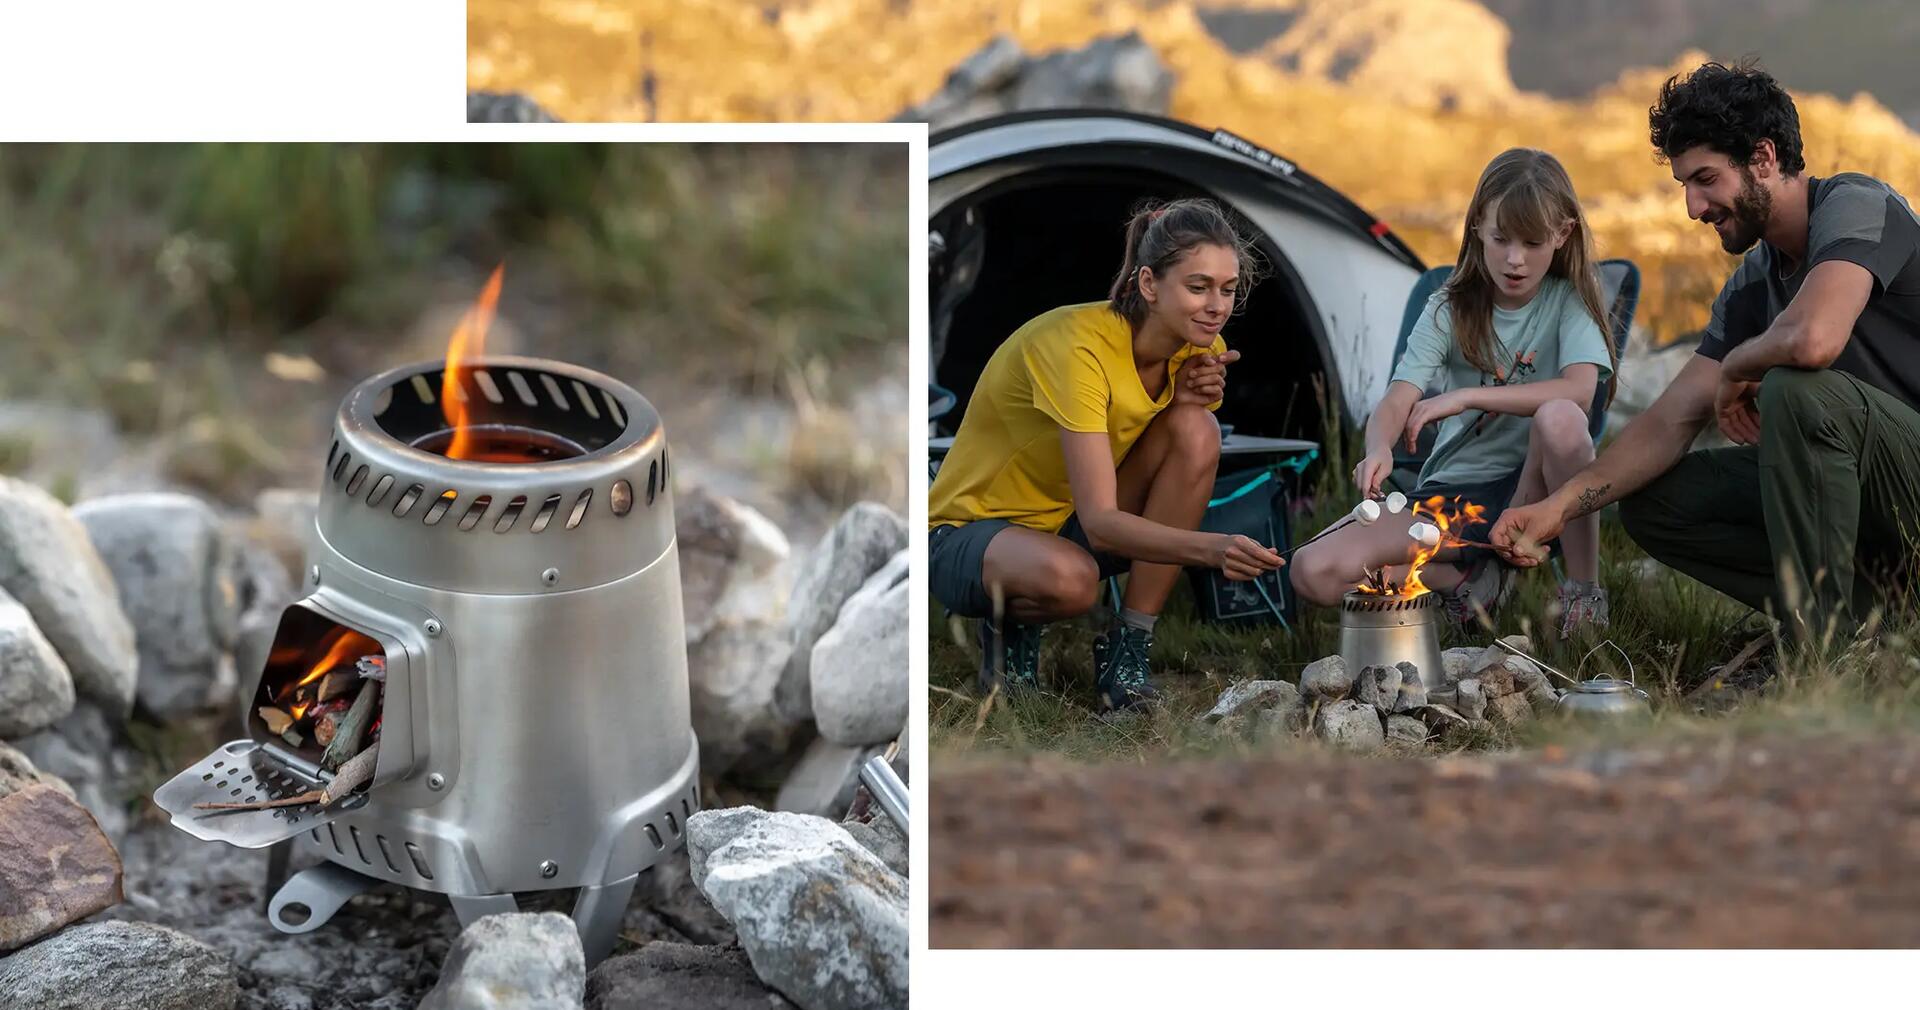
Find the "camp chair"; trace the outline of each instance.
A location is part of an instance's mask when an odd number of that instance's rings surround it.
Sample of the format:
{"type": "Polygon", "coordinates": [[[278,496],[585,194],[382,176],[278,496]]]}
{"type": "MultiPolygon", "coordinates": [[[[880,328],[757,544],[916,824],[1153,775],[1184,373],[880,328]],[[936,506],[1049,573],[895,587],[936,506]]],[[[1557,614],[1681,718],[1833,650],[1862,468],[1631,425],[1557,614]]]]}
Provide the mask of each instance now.
{"type": "MultiPolygon", "coordinates": [[[[1598,263],[1602,299],[1610,311],[1612,330],[1609,334],[1618,357],[1625,357],[1640,290],[1640,273],[1630,260],[1613,258],[1598,263]]],[[[1450,265],[1429,269],[1419,277],[1408,297],[1388,373],[1395,369],[1405,352],[1411,332],[1424,310],[1429,297],[1442,286],[1453,270],[1450,265]]],[[[1438,425],[1423,430],[1414,453],[1396,445],[1393,473],[1388,480],[1391,486],[1409,494],[1416,485],[1419,471],[1433,450],[1438,425]]],[[[1607,415],[1607,389],[1598,388],[1589,411],[1591,435],[1597,445],[1605,426],[1607,415]]]]}

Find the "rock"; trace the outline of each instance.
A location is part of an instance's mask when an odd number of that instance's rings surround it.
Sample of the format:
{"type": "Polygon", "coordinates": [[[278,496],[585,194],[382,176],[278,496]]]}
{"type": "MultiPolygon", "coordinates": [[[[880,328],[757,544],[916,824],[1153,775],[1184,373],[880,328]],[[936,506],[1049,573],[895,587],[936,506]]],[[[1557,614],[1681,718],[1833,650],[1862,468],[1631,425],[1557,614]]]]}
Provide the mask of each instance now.
{"type": "Polygon", "coordinates": [[[1379,713],[1372,704],[1350,699],[1322,705],[1314,724],[1314,731],[1321,739],[1339,748],[1360,752],[1378,750],[1384,743],[1384,732],[1379,713]]]}
{"type": "Polygon", "coordinates": [[[481,917],[463,931],[449,952],[436,986],[420,1004],[419,1010],[558,1010],[582,1005],[586,975],[582,945],[573,920],[557,912],[534,913],[499,913],[481,917]]]}
{"type": "MultiPolygon", "coordinates": [[[[295,582],[304,581],[303,570],[308,549],[317,536],[318,493],[312,488],[269,488],[255,495],[252,518],[242,524],[238,539],[255,544],[269,552],[280,564],[288,579],[295,582]]],[[[248,609],[243,602],[243,612],[248,609]]]]}
{"type": "Polygon", "coordinates": [[[1483,654],[1484,650],[1476,647],[1464,647],[1444,650],[1442,654],[1444,676],[1447,681],[1457,681],[1471,675],[1473,664],[1483,654]]]}
{"type": "Polygon", "coordinates": [[[695,884],[733,924],[758,976],[804,1007],[856,1010],[905,1006],[908,986],[907,883],[836,824],[823,819],[744,807],[696,813],[688,822],[688,841],[695,884]]]}
{"type": "Polygon", "coordinates": [[[1486,695],[1490,699],[1513,693],[1516,688],[1513,672],[1506,662],[1509,655],[1496,647],[1488,647],[1473,665],[1470,675],[1479,680],[1486,695]]]}
{"type": "Polygon", "coordinates": [[[0,738],[13,739],[35,732],[65,717],[74,707],[75,694],[69,670],[24,607],[0,587],[0,738]]]}
{"type": "Polygon", "coordinates": [[[1428,728],[1419,718],[1402,714],[1394,714],[1387,717],[1385,725],[1385,739],[1387,743],[1411,746],[1418,746],[1424,743],[1428,735],[1428,728]]]}
{"type": "Polygon", "coordinates": [[[1398,684],[1391,711],[1401,713],[1408,712],[1424,706],[1428,703],[1428,694],[1418,668],[1412,662],[1402,661],[1394,667],[1398,674],[1398,684]]]}
{"type": "Polygon", "coordinates": [[[789,553],[785,535],[761,514],[739,502],[695,488],[677,498],[676,519],[689,657],[690,699],[694,728],[700,739],[702,773],[721,776],[746,756],[765,761],[784,754],[790,727],[774,712],[774,691],[790,657],[790,639],[783,619],[784,565],[789,553]]]}
{"type": "Polygon", "coordinates": [[[469,123],[546,123],[561,122],[557,118],[527,96],[517,93],[472,92],[467,95],[467,114],[469,123]]]}
{"type": "Polygon", "coordinates": [[[122,898],[122,866],[118,854],[91,815],[64,788],[38,781],[0,798],[0,951],[12,950],[119,902],[122,898]]]}
{"type": "Polygon", "coordinates": [[[1531,719],[1534,714],[1532,707],[1526,696],[1514,692],[1488,700],[1488,720],[1496,725],[1514,727],[1531,719]]]}
{"type": "Polygon", "coordinates": [[[689,650],[692,723],[699,740],[702,774],[721,775],[749,755],[764,756],[784,752],[789,729],[775,717],[771,694],[788,656],[789,645],[784,635],[763,626],[729,626],[714,630],[689,650]]]}
{"type": "Polygon", "coordinates": [[[78,696],[100,700],[112,715],[122,719],[131,709],[138,667],[133,628],[122,611],[112,575],[80,524],[61,502],[36,487],[0,475],[0,585],[25,607],[67,666],[78,696]]]}
{"type": "Polygon", "coordinates": [[[1233,685],[1220,695],[1214,707],[1199,718],[1200,722],[1212,724],[1229,717],[1273,709],[1286,710],[1300,703],[1300,689],[1290,682],[1271,680],[1252,680],[1233,685]]]}
{"type": "Polygon", "coordinates": [[[1525,697],[1536,714],[1546,714],[1557,710],[1561,692],[1543,678],[1526,687],[1520,694],[1525,697]]]}
{"type": "Polygon", "coordinates": [[[1036,58],[1026,57],[1012,38],[1000,35],[962,62],[933,96],[896,117],[903,122],[929,122],[935,130],[965,121],[1013,111],[1067,107],[1114,108],[1165,116],[1169,109],[1174,77],[1155,51],[1135,32],[1096,39],[1079,49],[1058,50],[1036,58]]]}
{"type": "Polygon", "coordinates": [[[1306,666],[1302,671],[1299,681],[1299,688],[1303,697],[1330,701],[1345,698],[1353,688],[1354,676],[1347,668],[1343,657],[1337,654],[1325,657],[1306,666]]]}
{"type": "Polygon", "coordinates": [[[141,756],[122,742],[116,723],[94,701],[79,701],[69,715],[52,726],[16,741],[16,745],[44,773],[61,778],[77,800],[91,812],[102,830],[117,847],[130,824],[125,783],[141,769],[141,756]]]}
{"type": "Polygon", "coordinates": [[[641,878],[642,903],[671,923],[677,936],[702,945],[735,945],[739,940],[730,922],[707,899],[694,883],[688,849],[683,846],[665,857],[641,878]]]}
{"type": "Polygon", "coordinates": [[[1485,718],[1488,701],[1479,679],[1474,678],[1460,680],[1456,686],[1457,698],[1457,710],[1468,720],[1479,720],[1485,718]]]}
{"type": "Polygon", "coordinates": [[[586,980],[586,1010],[643,1010],[656,1007],[680,1010],[781,1010],[794,1004],[759,980],[746,953],[738,947],[700,946],[663,941],[648,944],[634,952],[607,960],[593,970],[586,980]]]}
{"type": "Polygon", "coordinates": [[[776,708],[784,719],[802,721],[813,718],[809,670],[814,645],[834,625],[847,601],[873,575],[908,546],[905,520],[884,506],[873,502],[859,502],[847,510],[804,563],[795,582],[788,618],[792,652],[775,693],[776,708]]]}
{"type": "Polygon", "coordinates": [[[908,646],[909,552],[902,550],[846,601],[838,620],[814,646],[810,675],[814,718],[823,737],[850,746],[876,745],[895,739],[906,726],[909,705],[910,663],[908,646]]]}
{"type": "Polygon", "coordinates": [[[1390,667],[1378,666],[1363,666],[1354,679],[1354,699],[1374,707],[1384,713],[1392,711],[1392,703],[1398,688],[1398,673],[1390,667]],[[1393,681],[1391,686],[1382,683],[1389,676],[1393,681]]]}
{"type": "Polygon", "coordinates": [[[1256,733],[1271,738],[1298,734],[1308,729],[1308,706],[1297,702],[1287,708],[1265,708],[1255,713],[1254,726],[1256,733]]]}
{"type": "Polygon", "coordinates": [[[137,698],[146,709],[165,719],[229,705],[238,684],[229,657],[235,639],[240,608],[239,553],[211,507],[190,495],[166,492],[113,495],[84,502],[72,509],[113,576],[124,613],[133,625],[139,660],[137,698]]]}
{"type": "Polygon", "coordinates": [[[145,923],[106,921],[76,926],[0,960],[0,992],[10,995],[9,1010],[62,1010],[84,1007],[88,1010],[233,1010],[240,996],[235,970],[225,957],[203,943],[172,928],[145,923]]]}
{"type": "Polygon", "coordinates": [[[27,755],[0,741],[0,798],[37,784],[49,784],[65,790],[65,784],[58,777],[37,768],[35,762],[27,755]]]}
{"type": "Polygon", "coordinates": [[[860,765],[878,748],[843,745],[822,737],[815,739],[780,788],[775,804],[777,810],[822,816],[837,820],[845,814],[854,797],[860,765]]]}
{"type": "Polygon", "coordinates": [[[1532,643],[1528,636],[1521,634],[1511,634],[1497,639],[1497,641],[1507,643],[1524,654],[1532,654],[1532,643]]]}
{"type": "Polygon", "coordinates": [[[883,861],[890,869],[904,877],[909,876],[909,843],[903,832],[884,811],[876,810],[870,821],[844,821],[841,825],[856,841],[883,861]]]}

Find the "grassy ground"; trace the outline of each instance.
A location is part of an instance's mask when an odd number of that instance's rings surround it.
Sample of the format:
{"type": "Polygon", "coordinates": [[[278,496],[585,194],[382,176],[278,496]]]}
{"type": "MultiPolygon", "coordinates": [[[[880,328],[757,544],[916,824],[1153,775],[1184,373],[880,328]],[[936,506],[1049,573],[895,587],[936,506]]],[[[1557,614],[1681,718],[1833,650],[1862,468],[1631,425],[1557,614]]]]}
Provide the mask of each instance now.
{"type": "MultiPolygon", "coordinates": [[[[1602,581],[1611,596],[1611,627],[1601,635],[1561,644],[1542,617],[1555,585],[1548,569],[1519,575],[1511,601],[1493,616],[1494,628],[1466,636],[1443,632],[1442,646],[1485,645],[1499,634],[1529,634],[1541,659],[1578,677],[1603,672],[1634,679],[1652,695],[1655,718],[1626,726],[1588,727],[1545,720],[1512,733],[1495,728],[1448,738],[1441,751],[1589,742],[1596,739],[1669,740],[1763,732],[1837,732],[1920,728],[1920,664],[1909,643],[1920,639],[1920,612],[1906,604],[1835,661],[1790,656],[1769,688],[1752,696],[1705,690],[1710,668],[1726,663],[1746,644],[1768,633],[1765,618],[1713,590],[1650,561],[1608,511],[1602,521],[1602,581]]],[[[1153,661],[1165,704],[1150,713],[1113,718],[1097,715],[1089,644],[1105,616],[1050,627],[1042,652],[1043,693],[984,703],[972,687],[978,662],[972,623],[947,619],[940,605],[931,602],[929,745],[945,766],[1050,754],[1074,760],[1134,762],[1317,746],[1307,739],[1258,739],[1220,733],[1196,721],[1230,684],[1251,679],[1297,680],[1301,667],[1337,650],[1338,614],[1303,605],[1294,629],[1231,630],[1198,621],[1184,580],[1158,624],[1153,661]]],[[[1325,475],[1345,473],[1333,464],[1319,471],[1296,527],[1296,542],[1325,527],[1351,506],[1351,490],[1325,475]]]]}

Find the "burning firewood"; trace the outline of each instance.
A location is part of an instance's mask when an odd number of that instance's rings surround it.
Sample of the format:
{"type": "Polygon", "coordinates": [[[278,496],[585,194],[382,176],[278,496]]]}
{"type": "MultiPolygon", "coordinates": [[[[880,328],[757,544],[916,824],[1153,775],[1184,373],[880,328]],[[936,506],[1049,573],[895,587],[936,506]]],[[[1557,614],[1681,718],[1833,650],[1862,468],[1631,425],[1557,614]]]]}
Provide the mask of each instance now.
{"type": "Polygon", "coordinates": [[[342,666],[326,674],[320,682],[317,697],[318,701],[325,702],[337,697],[349,694],[361,679],[356,671],[342,666]]]}
{"type": "Polygon", "coordinates": [[[257,710],[260,717],[265,723],[270,734],[281,735],[288,731],[294,722],[294,717],[281,709],[269,706],[263,706],[257,710]]]}
{"type": "Polygon", "coordinates": [[[337,770],[359,752],[367,730],[373,720],[380,684],[370,680],[363,683],[352,705],[344,716],[339,720],[323,755],[321,765],[328,770],[337,770]]]}
{"type": "Polygon", "coordinates": [[[377,762],[378,748],[377,742],[346,762],[323,789],[308,791],[291,797],[242,803],[195,803],[195,809],[219,810],[256,810],[318,803],[323,807],[330,806],[345,798],[361,785],[371,780],[377,762]]]}

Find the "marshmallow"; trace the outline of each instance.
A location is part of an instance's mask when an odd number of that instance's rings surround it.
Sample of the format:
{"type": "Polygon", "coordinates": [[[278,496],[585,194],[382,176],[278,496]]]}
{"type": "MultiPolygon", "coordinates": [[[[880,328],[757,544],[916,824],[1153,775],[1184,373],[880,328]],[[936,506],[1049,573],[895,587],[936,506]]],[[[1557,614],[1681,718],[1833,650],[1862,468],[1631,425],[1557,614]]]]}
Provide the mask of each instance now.
{"type": "Polygon", "coordinates": [[[1389,513],[1398,514],[1406,507],[1407,499],[1405,495],[1397,490],[1388,494],[1386,498],[1386,508],[1389,513]]]}
{"type": "Polygon", "coordinates": [[[1354,509],[1352,515],[1362,526],[1369,525],[1378,520],[1381,514],[1381,508],[1378,502],[1368,499],[1358,503],[1354,509]]]}
{"type": "Polygon", "coordinates": [[[1408,532],[1410,537],[1424,546],[1430,548],[1438,545],[1440,538],[1440,530],[1433,524],[1422,522],[1416,522],[1410,526],[1408,532]]]}

